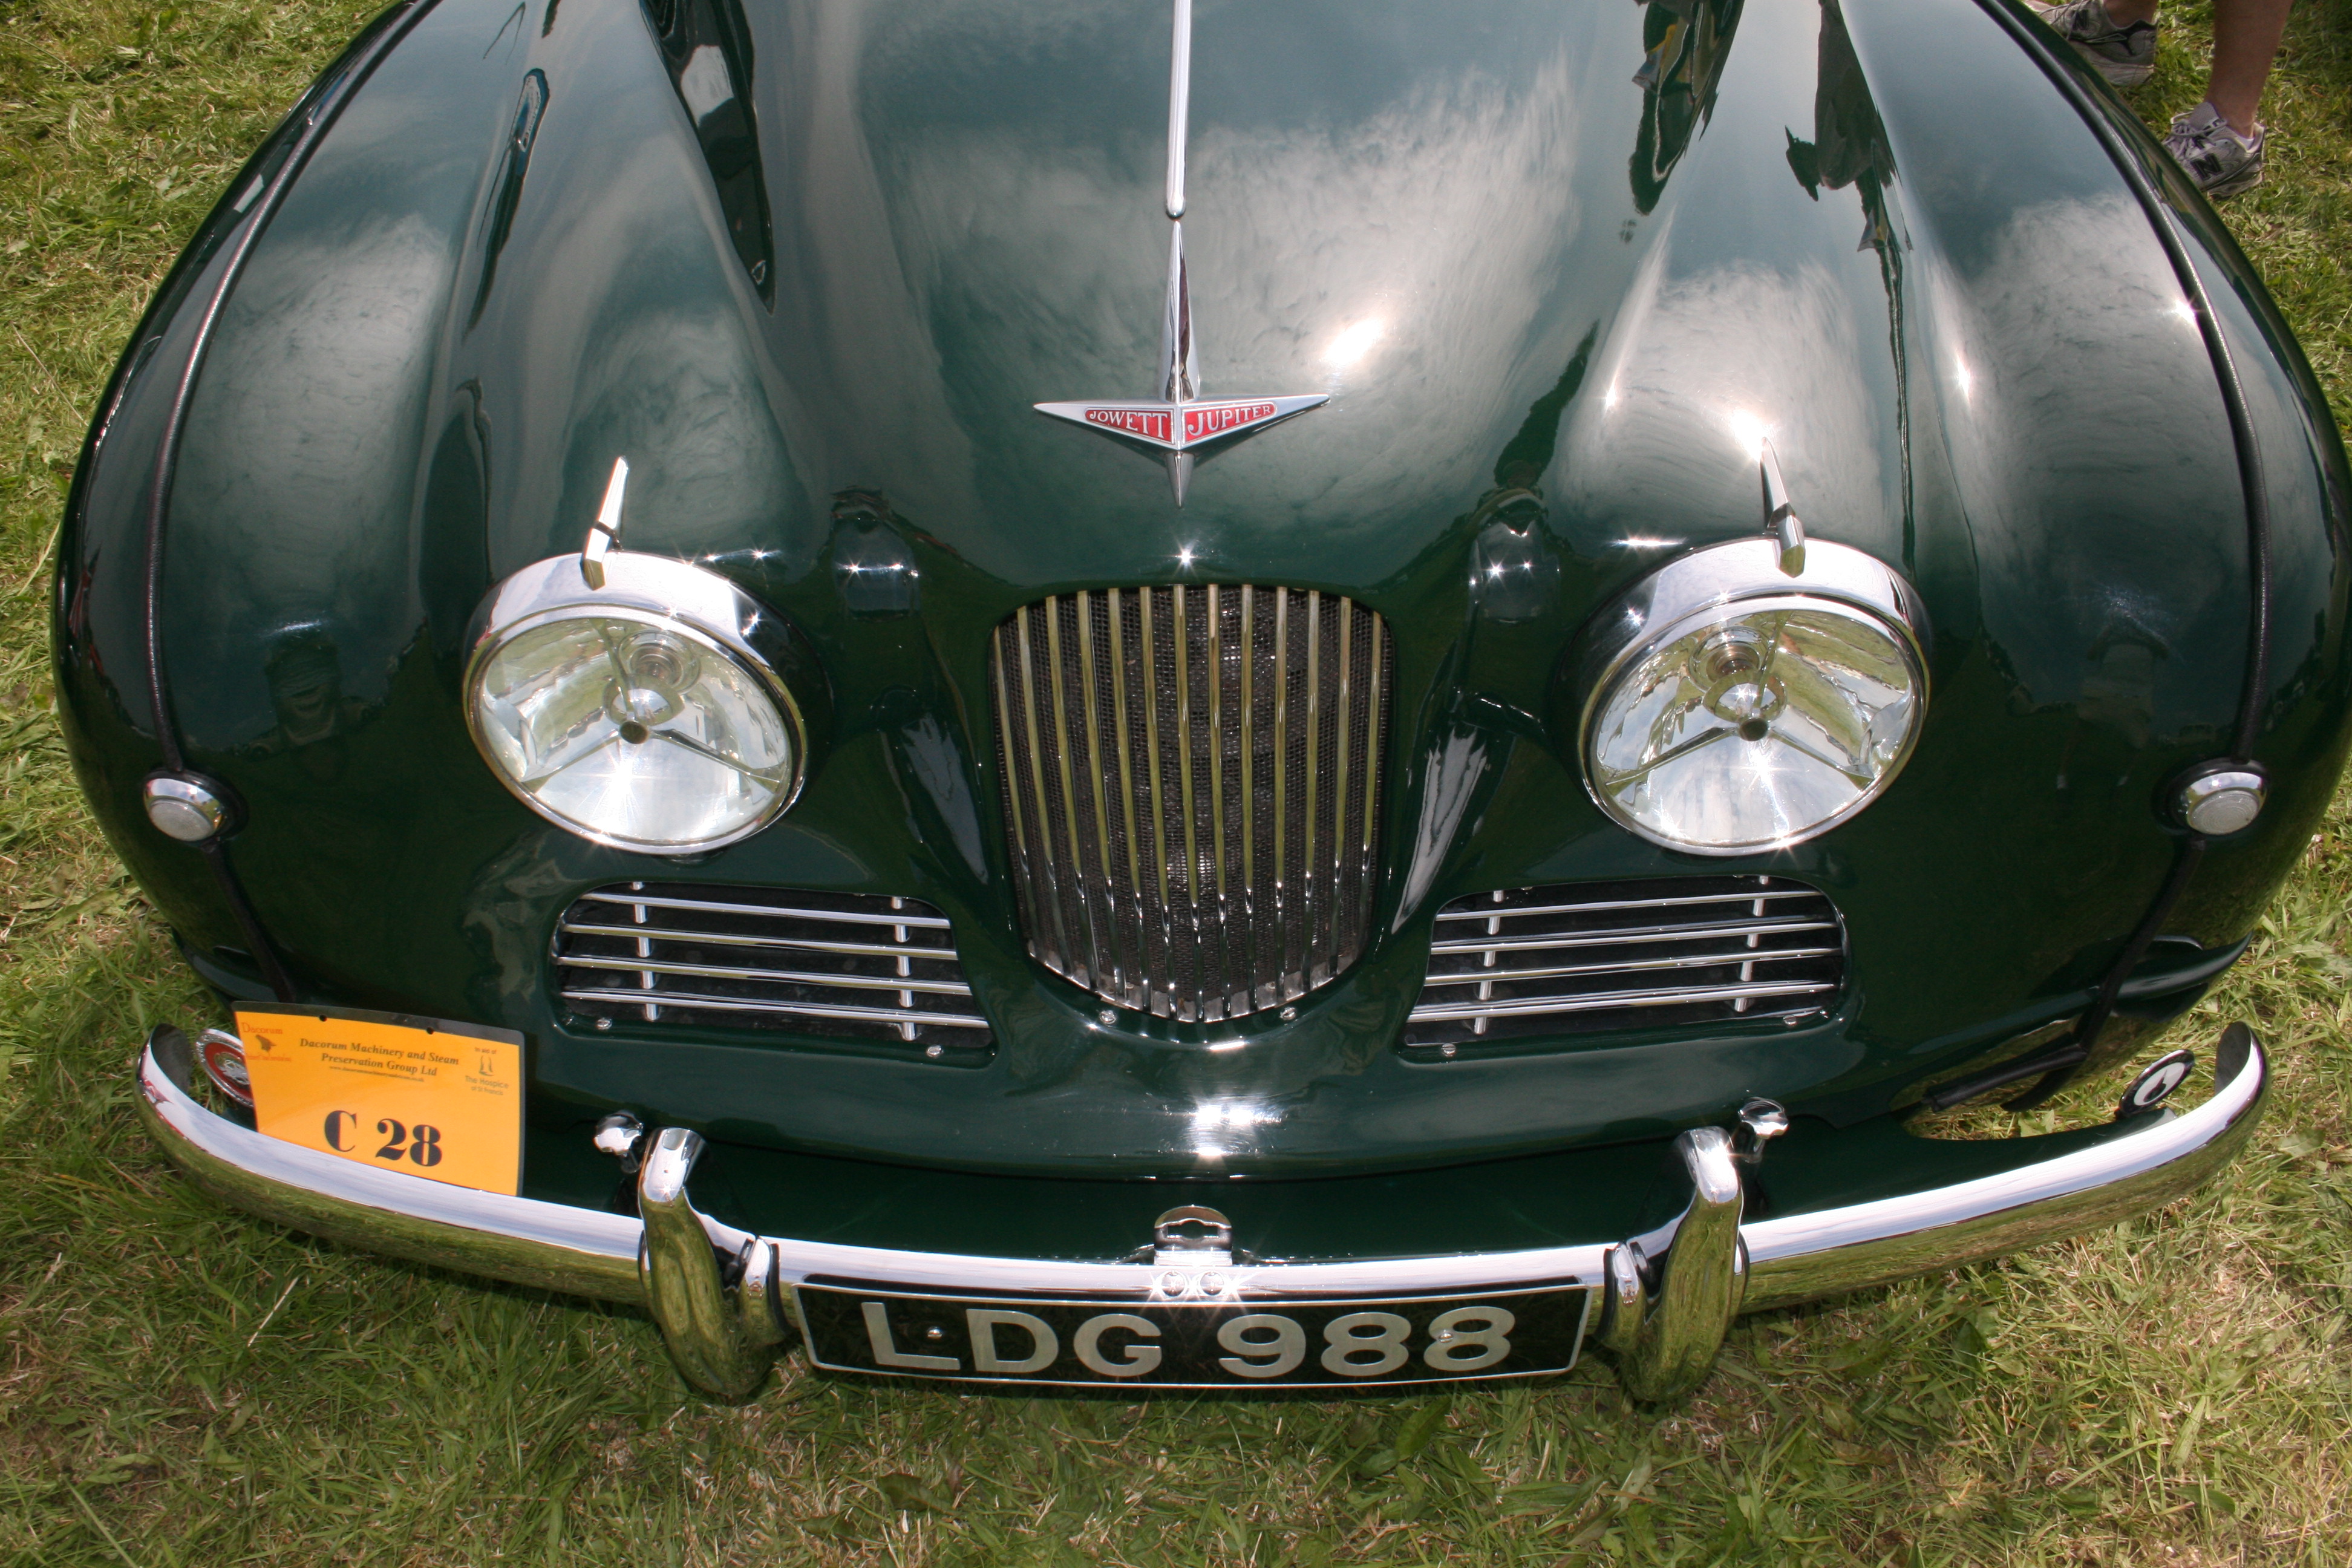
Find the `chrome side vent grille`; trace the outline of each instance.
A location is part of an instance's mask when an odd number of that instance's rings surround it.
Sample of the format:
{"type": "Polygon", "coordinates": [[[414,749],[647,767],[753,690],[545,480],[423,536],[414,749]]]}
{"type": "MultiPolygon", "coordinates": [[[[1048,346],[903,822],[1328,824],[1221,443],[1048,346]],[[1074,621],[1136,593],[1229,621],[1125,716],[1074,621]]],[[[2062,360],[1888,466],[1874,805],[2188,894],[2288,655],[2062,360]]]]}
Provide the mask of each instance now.
{"type": "Polygon", "coordinates": [[[992,1039],[958,963],[949,920],[929,903],[883,896],[635,881],[600,889],[576,899],[559,921],[552,955],[562,996],[576,1015],[596,1020],[775,1030],[813,1037],[913,1047],[932,1058],[985,1050],[992,1039]]]}
{"type": "Polygon", "coordinates": [[[1842,984],[1844,947],[1842,916],[1825,894],[1785,879],[1752,875],[1544,886],[1474,895],[1448,903],[1437,916],[1425,985],[1409,1017],[1403,1045],[1454,1056],[1463,1043],[1777,1016],[1791,1019],[1823,1010],[1842,984]]]}
{"type": "Polygon", "coordinates": [[[1383,620],[1351,599],[1315,592],[1244,584],[1117,589],[1050,597],[1016,612],[994,635],[991,671],[1013,878],[1030,952],[1053,971],[1122,1006],[1189,1022],[1233,1018],[1294,999],[1345,970],[1364,950],[1376,886],[1376,843],[1392,653],[1383,620]]]}

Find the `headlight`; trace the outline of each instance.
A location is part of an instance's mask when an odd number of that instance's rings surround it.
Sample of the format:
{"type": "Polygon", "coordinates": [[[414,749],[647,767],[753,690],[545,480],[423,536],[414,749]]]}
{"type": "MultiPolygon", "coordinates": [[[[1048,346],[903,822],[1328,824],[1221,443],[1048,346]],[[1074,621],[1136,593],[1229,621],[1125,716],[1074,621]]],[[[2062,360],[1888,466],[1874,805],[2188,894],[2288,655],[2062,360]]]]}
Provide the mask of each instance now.
{"type": "Polygon", "coordinates": [[[1760,538],[1712,547],[1668,563],[1629,594],[1584,663],[1591,675],[1580,732],[1587,785],[1605,813],[1639,836],[1670,847],[1707,855],[1741,855],[1787,847],[1853,817],[1887,787],[1910,755],[1927,699],[1916,599],[1898,575],[1863,552],[1814,539],[1798,574],[1783,574],[1777,546],[1760,538]]]}
{"type": "Polygon", "coordinates": [[[719,575],[681,561],[617,551],[604,557],[604,585],[587,588],[576,555],[540,562],[502,584],[483,613],[467,681],[467,718],[478,746],[508,789],[547,819],[598,843],[658,854],[693,853],[733,842],[759,830],[790,805],[803,775],[808,733],[786,667],[803,661],[783,622],[719,575]]]}

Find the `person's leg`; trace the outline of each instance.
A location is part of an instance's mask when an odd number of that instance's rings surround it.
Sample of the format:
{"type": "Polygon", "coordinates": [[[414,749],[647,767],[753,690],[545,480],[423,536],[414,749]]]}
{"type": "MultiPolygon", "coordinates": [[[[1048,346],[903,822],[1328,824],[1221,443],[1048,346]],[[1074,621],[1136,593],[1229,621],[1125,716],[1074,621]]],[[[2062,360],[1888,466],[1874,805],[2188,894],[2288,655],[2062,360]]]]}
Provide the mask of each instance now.
{"type": "Polygon", "coordinates": [[[2058,35],[2068,41],[2110,82],[2121,87],[2137,86],[2149,79],[2156,55],[2158,0],[2026,0],[2058,35]]]}
{"type": "Polygon", "coordinates": [[[2242,138],[2251,138],[2254,132],[2260,99],[2282,39],[2292,0],[2216,0],[2214,21],[2214,57],[2206,99],[2242,138]]]}
{"type": "Polygon", "coordinates": [[[2168,150],[2210,197],[2227,196],[2259,184],[2263,176],[2264,137],[2256,111],[2284,32],[2291,0],[2214,0],[2214,60],[2204,100],[2189,112],[2177,117],[2164,141],[2168,150]]]}

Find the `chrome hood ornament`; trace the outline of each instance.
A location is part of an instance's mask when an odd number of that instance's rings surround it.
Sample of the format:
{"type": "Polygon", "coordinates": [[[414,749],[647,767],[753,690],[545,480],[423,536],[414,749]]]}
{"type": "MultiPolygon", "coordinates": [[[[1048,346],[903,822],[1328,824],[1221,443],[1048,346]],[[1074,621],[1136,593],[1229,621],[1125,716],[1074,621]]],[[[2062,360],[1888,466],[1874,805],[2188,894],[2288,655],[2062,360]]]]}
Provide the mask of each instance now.
{"type": "Polygon", "coordinates": [[[1328,402],[1327,394],[1209,399],[1201,395],[1181,222],[1185,210],[1185,152],[1188,131],[1192,0],[1174,0],[1171,71],[1165,209],[1172,226],[1160,371],[1155,396],[1147,399],[1038,403],[1033,406],[1043,413],[1160,449],[1169,472],[1176,505],[1183,505],[1195,450],[1213,442],[1258,429],[1328,402]]]}

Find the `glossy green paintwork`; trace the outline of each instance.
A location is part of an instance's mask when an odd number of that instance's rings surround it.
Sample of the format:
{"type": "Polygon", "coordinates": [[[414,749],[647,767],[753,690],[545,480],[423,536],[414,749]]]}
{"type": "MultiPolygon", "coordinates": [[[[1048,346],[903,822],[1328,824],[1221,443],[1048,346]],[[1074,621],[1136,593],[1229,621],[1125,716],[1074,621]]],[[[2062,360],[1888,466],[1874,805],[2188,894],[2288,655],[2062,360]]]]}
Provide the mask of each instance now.
{"type": "MultiPolygon", "coordinates": [[[[1968,0],[1199,4],[1187,241],[1208,393],[1329,393],[1329,405],[1207,458],[1181,511],[1155,464],[1029,405],[1145,393],[1159,348],[1167,26],[1159,5],[575,0],[441,0],[358,95],[282,205],[227,305],[184,443],[166,553],[164,650],[191,764],[233,781],[251,809],[230,855],[300,984],[319,999],[501,1024],[532,1042],[531,1191],[596,1202],[582,1128],[614,1104],[766,1154],[1101,1178],[1360,1173],[1653,1138],[1768,1093],[1829,1126],[1877,1119],[1917,1084],[2076,1012],[2153,897],[2175,847],[2154,808],[2166,778],[2228,748],[2244,656],[2248,575],[2236,466],[2210,369],[2144,213],[2042,69],[1968,0]],[[1028,963],[1006,880],[983,647],[992,626],[1047,592],[1168,581],[1282,583],[1360,597],[1397,633],[1379,942],[1297,1015],[1206,1031],[1121,1016],[1028,963]],[[1753,438],[1768,430],[1808,529],[1899,564],[1927,605],[1934,700],[1916,758],[1882,802],[1819,841],[1728,867],[1651,847],[1607,824],[1579,784],[1559,673],[1588,618],[1674,552],[1757,529],[1753,438]],[[494,581],[580,542],[616,453],[632,463],[625,544],[707,561],[792,619],[825,667],[834,716],[824,761],[782,824],[689,868],[593,847],[516,805],[473,753],[457,704],[466,624],[494,581]],[[1832,892],[1849,922],[1850,986],[1817,1023],[1580,1037],[1553,1048],[1410,1065],[1394,1049],[1438,905],[1486,889],[1730,868],[1791,874],[1832,892]],[[630,877],[908,894],[944,909],[999,1046],[980,1068],[888,1060],[761,1035],[568,1027],[545,973],[552,921],[580,890],[630,877]],[[842,564],[885,552],[916,563],[915,603],[854,597],[842,564]]],[[[2344,460],[2308,373],[2242,257],[2201,215],[2193,236],[2254,404],[2277,522],[2269,812],[2209,854],[2172,930],[2210,949],[2241,939],[2324,805],[2346,747],[2344,460]]],[[[79,480],[61,559],[59,663],[79,766],[113,840],[216,984],[252,989],[234,926],[194,855],[146,828],[134,793],[157,755],[138,665],[138,507],[187,312],[166,308],[79,480]]]]}
{"type": "MultiPolygon", "coordinates": [[[[696,1203],[722,1222],[794,1238],[990,1256],[1117,1258],[1147,1243],[1157,1217],[1176,1205],[1211,1205],[1234,1222],[1236,1242],[1262,1258],[1323,1259],[1503,1251],[1615,1240],[1644,1232],[1674,1215],[1689,1197],[1688,1179],[1662,1146],[1588,1147],[1451,1167],[1283,1181],[1182,1180],[1117,1181],[957,1173],[945,1203],[940,1172],[734,1144],[715,1145],[695,1170],[696,1203]]],[[[2150,1116],[2022,1140],[1934,1141],[1914,1138],[1886,1116],[1842,1130],[1802,1118],[1745,1177],[1749,1219],[1803,1214],[1993,1175],[2147,1130],[2150,1116]]],[[[578,1203],[631,1213],[635,1185],[578,1136],[549,1142],[541,1178],[578,1203]]]]}

